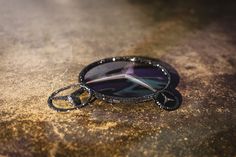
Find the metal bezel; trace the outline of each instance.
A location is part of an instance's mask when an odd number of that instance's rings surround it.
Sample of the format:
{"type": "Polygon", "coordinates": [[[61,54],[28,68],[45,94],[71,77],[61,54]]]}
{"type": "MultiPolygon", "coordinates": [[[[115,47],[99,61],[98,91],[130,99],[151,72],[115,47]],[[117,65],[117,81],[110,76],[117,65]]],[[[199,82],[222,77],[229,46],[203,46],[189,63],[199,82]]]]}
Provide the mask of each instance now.
{"type": "Polygon", "coordinates": [[[158,61],[154,59],[146,58],[138,56],[125,56],[123,57],[114,57],[102,59],[92,63],[87,66],[83,69],[81,71],[79,75],[78,80],[80,83],[82,85],[86,87],[91,90],[92,94],[98,99],[100,99],[110,103],[136,103],[153,100],[156,95],[161,92],[165,90],[169,87],[171,81],[171,77],[169,72],[163,66],[158,61]],[[106,63],[112,62],[116,62],[117,61],[126,61],[142,63],[153,65],[155,67],[161,68],[163,72],[167,77],[168,78],[168,82],[165,87],[161,90],[152,94],[134,98],[124,98],[112,96],[105,95],[94,90],[89,88],[86,84],[84,78],[86,73],[91,69],[96,66],[106,63]]]}

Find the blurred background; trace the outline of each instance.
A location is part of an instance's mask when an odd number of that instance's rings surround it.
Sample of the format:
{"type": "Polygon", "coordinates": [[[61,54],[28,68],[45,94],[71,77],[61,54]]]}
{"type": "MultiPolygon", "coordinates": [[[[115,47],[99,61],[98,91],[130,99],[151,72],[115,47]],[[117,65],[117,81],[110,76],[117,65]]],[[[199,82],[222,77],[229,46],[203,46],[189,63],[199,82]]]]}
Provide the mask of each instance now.
{"type": "Polygon", "coordinates": [[[235,122],[236,118],[236,32],[236,2],[219,0],[0,0],[0,152],[0,156],[121,156],[181,156],[202,156],[236,157],[236,126],[235,122]],[[110,104],[98,101],[80,110],[67,113],[57,113],[49,109],[47,105],[47,98],[51,92],[61,87],[77,81],[77,77],[81,69],[93,61],[108,57],[127,55],[140,55],[159,59],[173,66],[178,72],[180,76],[180,82],[177,88],[183,96],[183,102],[179,109],[171,112],[163,111],[152,103],[130,104],[110,104]]]}

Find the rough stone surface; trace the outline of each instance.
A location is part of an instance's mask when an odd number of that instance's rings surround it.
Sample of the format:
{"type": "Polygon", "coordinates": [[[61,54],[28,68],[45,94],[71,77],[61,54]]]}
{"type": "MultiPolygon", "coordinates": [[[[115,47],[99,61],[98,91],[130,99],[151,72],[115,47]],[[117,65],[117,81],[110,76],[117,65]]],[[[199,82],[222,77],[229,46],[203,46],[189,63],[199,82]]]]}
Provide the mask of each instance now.
{"type": "Polygon", "coordinates": [[[179,157],[188,156],[197,157],[212,156],[227,157],[236,156],[236,69],[236,36],[235,3],[229,1],[193,0],[187,1],[133,0],[42,0],[0,0],[0,153],[0,157],[61,156],[156,156],[179,157]],[[142,55],[161,59],[175,67],[180,76],[180,82],[177,88],[181,92],[183,99],[181,107],[177,110],[170,112],[161,110],[152,103],[132,104],[108,104],[97,100],[92,104],[82,109],[66,113],[57,113],[48,108],[46,101],[51,92],[61,87],[77,81],[77,75],[82,68],[92,62],[102,58],[121,55],[142,55]]]}

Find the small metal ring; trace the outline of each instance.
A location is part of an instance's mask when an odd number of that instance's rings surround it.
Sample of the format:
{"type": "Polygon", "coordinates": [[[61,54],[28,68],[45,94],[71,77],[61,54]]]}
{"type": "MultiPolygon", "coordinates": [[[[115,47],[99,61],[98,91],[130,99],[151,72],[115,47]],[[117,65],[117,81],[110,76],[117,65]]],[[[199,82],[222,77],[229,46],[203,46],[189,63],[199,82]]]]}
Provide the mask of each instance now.
{"type": "Polygon", "coordinates": [[[78,109],[87,105],[89,104],[92,99],[93,94],[91,90],[85,86],[80,84],[81,83],[75,83],[77,84],[73,84],[59,89],[55,91],[49,96],[48,101],[48,106],[52,109],[57,111],[58,112],[67,112],[73,110],[78,109]],[[72,93],[72,94],[64,96],[57,96],[56,98],[56,95],[65,90],[75,87],[76,87],[79,86],[81,87],[76,91],[81,90],[82,90],[81,93],[82,91],[81,95],[84,91],[85,90],[89,93],[89,97],[88,97],[87,101],[84,102],[79,105],[74,104],[73,102],[73,98],[71,97],[75,92],[72,93]],[[55,106],[52,101],[54,100],[62,100],[67,101],[73,105],[75,107],[69,108],[60,108],[55,106]]]}

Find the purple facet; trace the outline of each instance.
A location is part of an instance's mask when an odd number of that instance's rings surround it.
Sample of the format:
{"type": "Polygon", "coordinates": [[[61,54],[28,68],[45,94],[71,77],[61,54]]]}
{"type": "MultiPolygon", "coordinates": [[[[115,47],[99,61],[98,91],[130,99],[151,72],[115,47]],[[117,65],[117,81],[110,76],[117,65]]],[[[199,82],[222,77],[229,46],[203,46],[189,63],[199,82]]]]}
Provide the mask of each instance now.
{"type": "Polygon", "coordinates": [[[95,91],[105,95],[117,97],[126,98],[140,97],[152,94],[152,93],[157,92],[165,88],[169,81],[167,74],[163,70],[162,68],[146,63],[126,61],[118,61],[112,62],[103,63],[94,67],[87,71],[84,77],[84,81],[87,87],[91,88],[95,91]]]}

